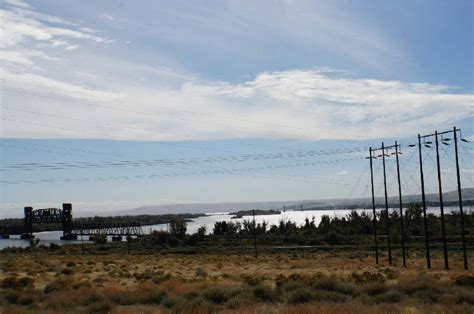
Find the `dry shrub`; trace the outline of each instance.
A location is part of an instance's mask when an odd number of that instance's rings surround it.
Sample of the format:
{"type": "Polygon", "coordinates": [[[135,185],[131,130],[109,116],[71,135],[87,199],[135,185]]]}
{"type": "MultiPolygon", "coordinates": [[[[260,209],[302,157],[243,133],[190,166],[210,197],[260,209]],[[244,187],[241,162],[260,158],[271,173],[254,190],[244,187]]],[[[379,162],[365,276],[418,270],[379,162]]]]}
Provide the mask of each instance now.
{"type": "Polygon", "coordinates": [[[377,283],[382,283],[385,281],[385,277],[380,273],[363,272],[362,274],[355,272],[353,272],[350,279],[351,280],[358,284],[377,283]]]}
{"type": "Polygon", "coordinates": [[[94,289],[86,289],[88,290],[83,290],[84,298],[82,302],[80,302],[84,305],[89,305],[97,303],[101,301],[105,300],[104,294],[99,291],[94,289]]]}
{"type": "Polygon", "coordinates": [[[195,276],[198,277],[207,277],[208,275],[208,274],[203,268],[199,267],[197,268],[196,268],[195,272],[195,276]]]}
{"type": "Polygon", "coordinates": [[[261,284],[263,280],[263,278],[259,276],[252,275],[246,274],[242,274],[241,277],[242,281],[246,284],[250,286],[256,286],[261,284]]]}
{"type": "Polygon", "coordinates": [[[299,288],[294,290],[289,293],[288,298],[288,303],[292,304],[305,303],[311,302],[314,298],[314,295],[312,290],[308,287],[301,287],[299,288]]]}
{"type": "Polygon", "coordinates": [[[374,296],[386,293],[389,289],[385,284],[381,283],[372,283],[362,287],[362,291],[364,292],[370,296],[374,296]]]}
{"type": "Polygon", "coordinates": [[[190,300],[175,299],[171,301],[165,300],[168,306],[173,305],[173,312],[180,313],[193,313],[197,314],[202,313],[215,313],[215,306],[211,303],[207,301],[200,297],[190,300]]]}
{"type": "Polygon", "coordinates": [[[203,298],[208,301],[215,304],[222,304],[224,303],[231,298],[239,294],[240,292],[239,290],[229,286],[213,286],[215,287],[210,287],[203,290],[202,293],[203,298]]]}
{"type": "Polygon", "coordinates": [[[474,287],[474,276],[468,275],[459,275],[461,276],[457,276],[454,281],[456,285],[465,286],[474,287]]]}
{"type": "Polygon", "coordinates": [[[52,310],[60,312],[65,312],[66,309],[69,310],[78,306],[78,302],[77,295],[73,295],[68,291],[56,291],[48,294],[47,298],[45,302],[45,310],[52,310]]]}
{"type": "Polygon", "coordinates": [[[44,293],[50,293],[55,291],[64,290],[68,288],[70,283],[69,280],[68,280],[64,278],[60,278],[46,285],[44,289],[44,293]]]}
{"type": "Polygon", "coordinates": [[[399,286],[399,290],[403,292],[407,295],[412,296],[423,303],[437,303],[439,300],[439,298],[443,291],[440,282],[435,281],[434,277],[430,277],[423,275],[419,275],[400,282],[398,286],[399,286]]]}
{"type": "Polygon", "coordinates": [[[372,301],[377,304],[384,303],[397,303],[401,302],[404,297],[404,296],[400,291],[392,289],[382,294],[379,294],[372,297],[372,301]]]}
{"type": "Polygon", "coordinates": [[[26,277],[18,278],[15,276],[10,276],[12,277],[8,277],[3,280],[0,286],[3,289],[10,289],[21,290],[30,288],[34,288],[34,279],[30,277],[26,277]]]}
{"type": "Polygon", "coordinates": [[[68,275],[73,275],[75,273],[74,269],[70,268],[64,268],[61,272],[61,274],[68,275]]]}
{"type": "Polygon", "coordinates": [[[103,313],[107,313],[111,312],[114,307],[114,305],[108,300],[100,300],[91,304],[87,307],[87,312],[90,313],[96,313],[98,314],[103,313]]]}
{"type": "Polygon", "coordinates": [[[188,282],[182,279],[174,277],[175,278],[173,278],[162,283],[160,285],[164,290],[173,292],[173,293],[181,295],[189,293],[195,291],[201,291],[205,289],[209,286],[209,282],[202,282],[194,281],[188,282]]]}
{"type": "Polygon", "coordinates": [[[81,280],[83,281],[74,282],[76,283],[72,284],[72,288],[78,290],[76,289],[86,288],[90,288],[91,286],[90,282],[86,280],[81,280]]]}
{"type": "Polygon", "coordinates": [[[335,291],[325,291],[319,290],[321,291],[314,291],[312,296],[313,300],[317,301],[334,302],[346,302],[348,299],[347,295],[345,295],[335,291]]]}
{"type": "Polygon", "coordinates": [[[253,290],[253,296],[257,301],[266,302],[274,302],[278,301],[279,297],[277,292],[269,287],[260,285],[260,286],[255,287],[253,290]]]}
{"type": "Polygon", "coordinates": [[[158,288],[157,286],[149,284],[142,284],[131,290],[123,290],[116,288],[107,288],[103,289],[104,296],[116,304],[123,305],[143,304],[156,305],[160,304],[167,294],[164,290],[158,288]]]}
{"type": "Polygon", "coordinates": [[[279,286],[279,289],[284,292],[290,292],[301,289],[308,288],[309,288],[308,286],[301,282],[297,281],[287,281],[285,282],[279,286]]]}
{"type": "Polygon", "coordinates": [[[20,296],[20,292],[10,290],[3,293],[3,298],[9,302],[11,304],[17,304],[17,300],[18,300],[20,296]]]}
{"type": "Polygon", "coordinates": [[[313,280],[310,284],[312,288],[319,290],[323,290],[332,292],[336,292],[340,294],[350,295],[355,293],[355,289],[352,285],[338,281],[336,278],[330,277],[320,277],[322,278],[317,278],[313,280]]]}
{"type": "Polygon", "coordinates": [[[458,304],[465,304],[474,305],[474,291],[470,290],[460,290],[456,292],[455,297],[455,303],[458,304]]]}

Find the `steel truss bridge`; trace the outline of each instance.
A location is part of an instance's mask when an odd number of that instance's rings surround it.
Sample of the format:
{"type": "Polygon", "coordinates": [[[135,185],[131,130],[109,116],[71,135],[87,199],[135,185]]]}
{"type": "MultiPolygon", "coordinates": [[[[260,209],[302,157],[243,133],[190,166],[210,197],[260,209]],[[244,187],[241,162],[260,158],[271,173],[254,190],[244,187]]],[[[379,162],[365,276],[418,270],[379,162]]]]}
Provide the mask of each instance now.
{"type": "Polygon", "coordinates": [[[86,236],[95,236],[100,234],[104,234],[112,236],[140,236],[144,234],[141,224],[137,223],[92,223],[88,224],[74,224],[71,233],[77,236],[83,235],[86,236]]]}
{"type": "MultiPolygon", "coordinates": [[[[113,240],[121,240],[121,236],[142,236],[144,233],[140,224],[135,222],[127,223],[97,223],[75,224],[73,222],[72,211],[72,205],[69,203],[64,203],[61,208],[55,208],[37,209],[35,210],[31,207],[25,207],[24,211],[23,230],[21,234],[21,239],[29,239],[34,238],[33,231],[33,224],[62,224],[63,235],[61,236],[61,240],[76,240],[80,234],[92,237],[102,234],[112,237],[113,240]]],[[[5,232],[0,232],[0,236],[7,239],[10,235],[5,232]]]]}

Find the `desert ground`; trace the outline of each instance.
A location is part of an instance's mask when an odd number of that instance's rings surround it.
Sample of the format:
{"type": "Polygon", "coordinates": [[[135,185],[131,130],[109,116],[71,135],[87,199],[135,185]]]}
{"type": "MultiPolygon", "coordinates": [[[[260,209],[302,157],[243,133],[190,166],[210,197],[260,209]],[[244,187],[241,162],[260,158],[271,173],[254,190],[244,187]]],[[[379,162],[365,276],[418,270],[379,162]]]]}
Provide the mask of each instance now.
{"type": "Polygon", "coordinates": [[[106,252],[83,255],[76,244],[60,250],[36,249],[28,251],[0,251],[0,313],[181,313],[209,313],[213,312],[234,313],[474,313],[474,271],[463,269],[461,254],[450,254],[450,270],[444,270],[440,252],[435,252],[432,269],[427,270],[422,252],[409,252],[407,268],[403,268],[398,255],[393,266],[388,266],[387,256],[382,254],[379,265],[375,265],[372,252],[356,252],[349,250],[337,250],[322,252],[302,249],[292,252],[288,250],[261,252],[256,260],[251,250],[207,253],[191,253],[155,252],[151,254],[119,252],[106,252]]]}

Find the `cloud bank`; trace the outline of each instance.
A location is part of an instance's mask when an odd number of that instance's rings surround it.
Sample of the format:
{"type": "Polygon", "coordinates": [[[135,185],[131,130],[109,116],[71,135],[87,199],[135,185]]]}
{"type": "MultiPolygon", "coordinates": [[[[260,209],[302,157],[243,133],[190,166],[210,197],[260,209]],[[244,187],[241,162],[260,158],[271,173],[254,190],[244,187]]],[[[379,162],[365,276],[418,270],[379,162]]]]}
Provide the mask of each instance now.
{"type": "Polygon", "coordinates": [[[446,85],[361,78],[347,72],[329,68],[293,69],[258,73],[244,82],[230,82],[205,79],[194,73],[154,64],[150,65],[109,55],[120,43],[79,22],[40,13],[24,2],[10,0],[7,7],[0,11],[2,39],[0,52],[2,87],[2,137],[39,138],[97,138],[123,140],[208,140],[251,137],[305,139],[309,140],[330,139],[365,139],[412,136],[424,130],[449,126],[459,120],[473,116],[473,95],[456,93],[454,88],[446,85]]]}

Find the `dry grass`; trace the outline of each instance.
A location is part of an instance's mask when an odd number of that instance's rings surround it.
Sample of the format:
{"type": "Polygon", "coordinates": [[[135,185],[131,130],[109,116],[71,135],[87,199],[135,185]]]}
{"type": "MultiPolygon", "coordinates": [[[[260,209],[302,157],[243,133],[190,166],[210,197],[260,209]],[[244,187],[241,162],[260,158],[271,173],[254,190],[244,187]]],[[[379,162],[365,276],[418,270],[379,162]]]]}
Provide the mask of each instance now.
{"type": "Polygon", "coordinates": [[[426,271],[423,258],[411,258],[408,268],[381,266],[374,266],[372,258],[352,253],[297,253],[263,254],[256,260],[250,256],[215,254],[173,255],[152,254],[148,255],[58,255],[46,252],[24,253],[0,253],[0,313],[132,313],[181,312],[204,313],[214,312],[283,313],[445,313],[449,312],[470,313],[474,312],[474,272],[462,270],[461,260],[458,255],[452,258],[452,270],[443,270],[441,260],[435,258],[432,270],[426,271]]]}

